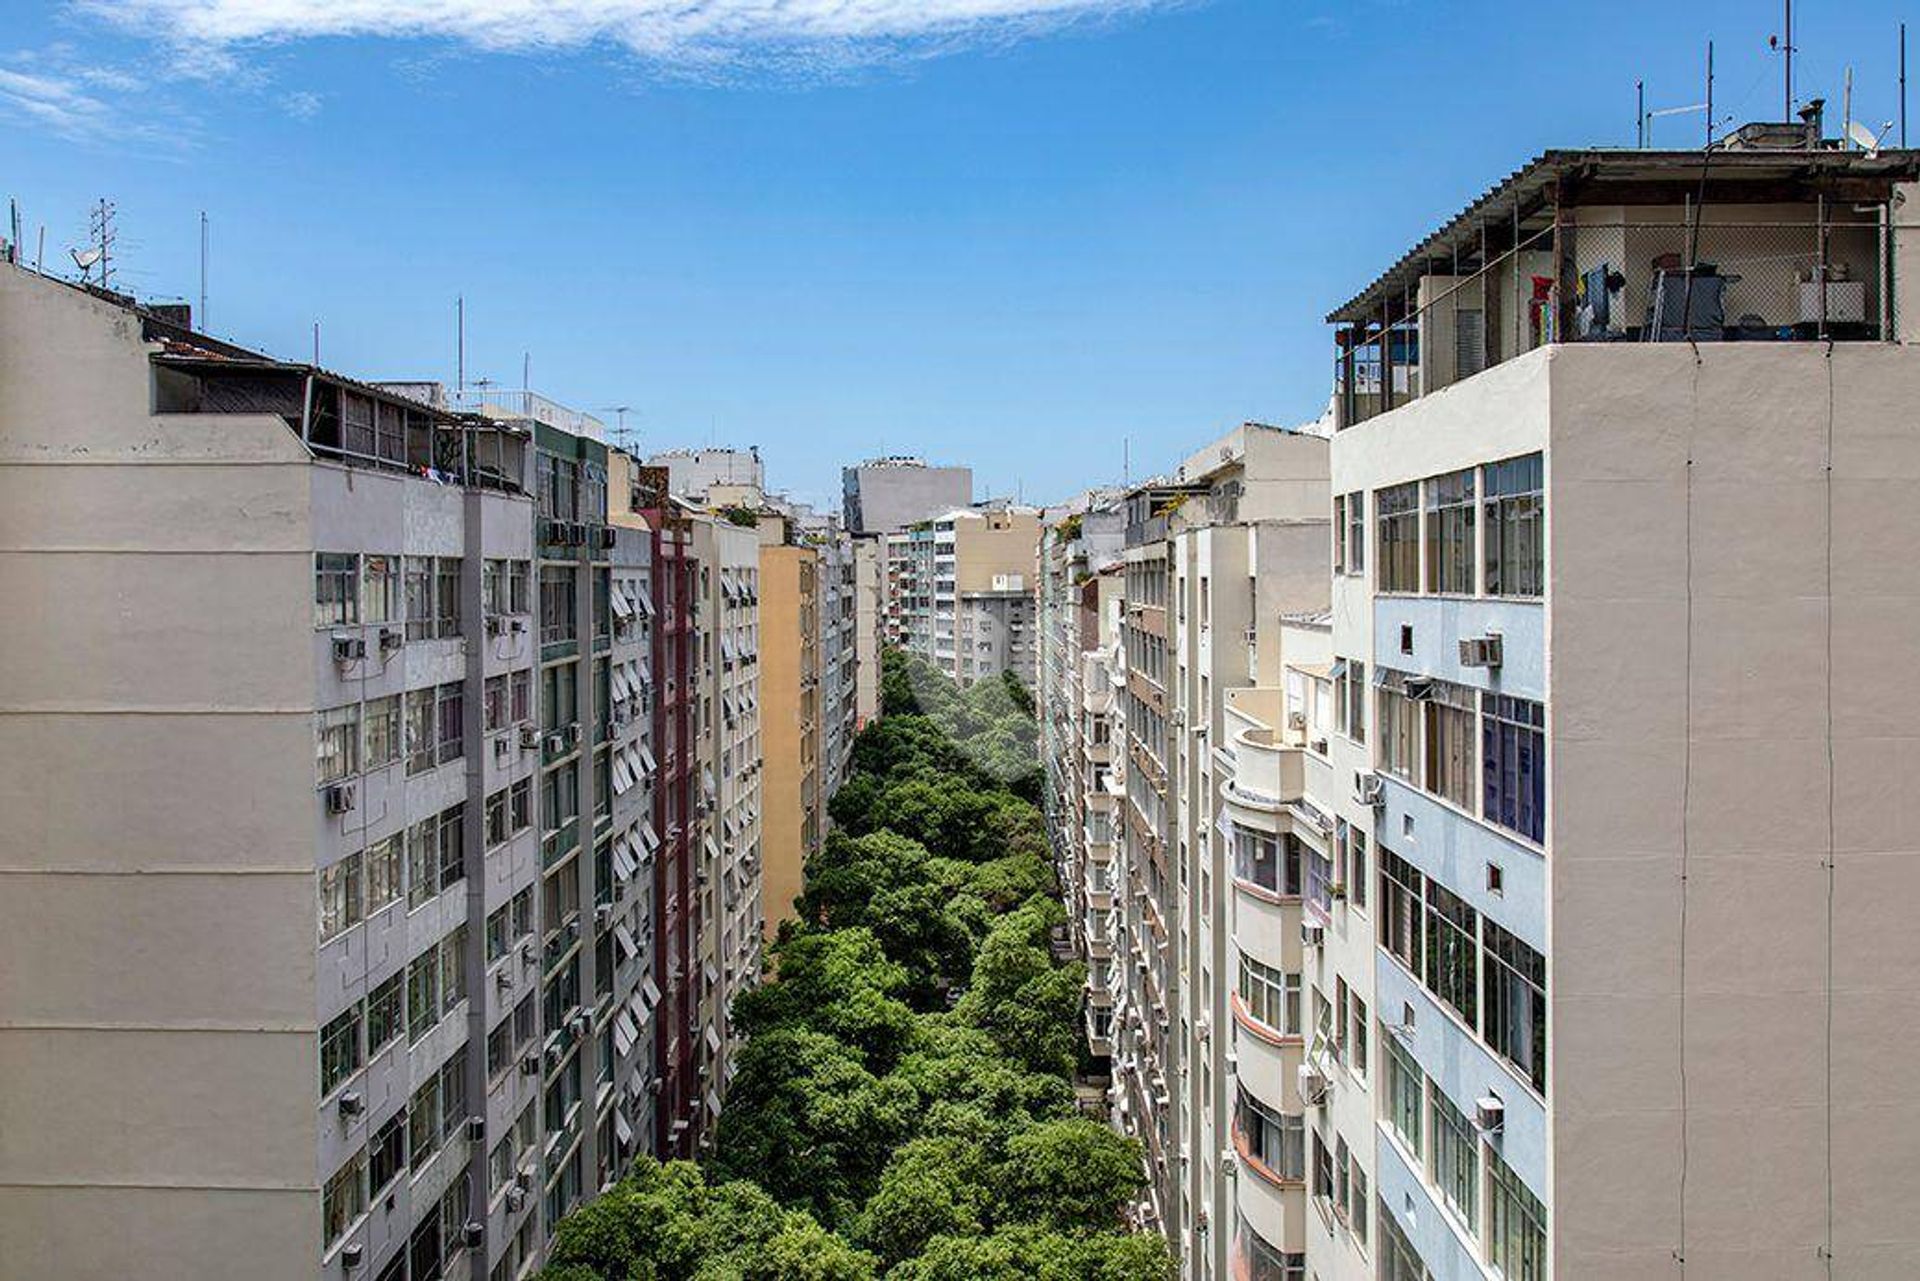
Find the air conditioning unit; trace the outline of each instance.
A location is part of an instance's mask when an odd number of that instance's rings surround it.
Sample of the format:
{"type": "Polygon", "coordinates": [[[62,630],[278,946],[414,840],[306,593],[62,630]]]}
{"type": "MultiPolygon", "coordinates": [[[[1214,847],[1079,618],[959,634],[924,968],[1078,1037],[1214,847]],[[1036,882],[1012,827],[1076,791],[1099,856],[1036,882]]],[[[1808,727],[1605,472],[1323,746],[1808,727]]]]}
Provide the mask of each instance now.
{"type": "Polygon", "coordinates": [[[519,728],[519,745],[524,750],[531,750],[537,748],[540,742],[540,736],[538,728],[531,724],[522,724],[519,728]]]}
{"type": "Polygon", "coordinates": [[[1230,1176],[1235,1175],[1238,1170],[1238,1153],[1232,1148],[1222,1149],[1219,1158],[1219,1168],[1222,1174],[1230,1176]]]}
{"type": "Polygon", "coordinates": [[[488,615],[485,620],[485,631],[488,636],[496,637],[502,635],[506,628],[506,621],[504,617],[499,615],[488,615]]]}
{"type": "Polygon", "coordinates": [[[327,812],[333,815],[340,815],[350,812],[356,805],[356,787],[352,782],[343,782],[330,785],[325,789],[325,797],[327,812]]]}
{"type": "Polygon", "coordinates": [[[1403,682],[1403,693],[1408,700],[1414,702],[1430,701],[1435,693],[1435,679],[1424,676],[1407,676],[1403,682]]]}
{"type": "Polygon", "coordinates": [[[486,1118],[481,1115],[470,1115],[466,1121],[467,1137],[474,1142],[483,1141],[486,1136],[486,1118]]]}
{"type": "Polygon", "coordinates": [[[577,722],[571,722],[565,729],[564,733],[569,746],[577,744],[581,737],[581,725],[577,722]]]}
{"type": "Polygon", "coordinates": [[[338,1101],[339,1113],[344,1117],[352,1117],[360,1115],[365,1112],[365,1098],[359,1091],[349,1090],[341,1094],[338,1101]]]}
{"type": "Polygon", "coordinates": [[[616,538],[616,531],[614,527],[607,526],[600,528],[599,546],[604,549],[610,549],[615,546],[616,538]]]}
{"type": "Polygon", "coordinates": [[[379,631],[379,646],[382,652],[401,648],[404,644],[404,634],[399,628],[385,627],[379,631]]]}
{"type": "Polygon", "coordinates": [[[1304,1103],[1310,1106],[1317,1106],[1325,1101],[1328,1090],[1328,1079],[1320,1069],[1309,1063],[1303,1063],[1299,1065],[1297,1078],[1299,1091],[1304,1103]]]}
{"type": "Polygon", "coordinates": [[[1356,771],[1354,777],[1354,798],[1356,802],[1377,808],[1385,805],[1385,789],[1384,780],[1376,773],[1369,771],[1356,771]]]}
{"type": "Polygon", "coordinates": [[[1307,718],[1304,711],[1290,711],[1287,716],[1287,725],[1290,730],[1303,731],[1307,728],[1307,718]]]}
{"type": "Polygon", "coordinates": [[[517,1186],[508,1187],[505,1200],[507,1210],[511,1213],[517,1213],[525,1207],[528,1195],[525,1189],[517,1186]]]}
{"type": "Polygon", "coordinates": [[[1464,638],[1459,641],[1459,664],[1464,667],[1496,668],[1502,665],[1503,653],[1502,635],[1498,633],[1490,633],[1480,638],[1464,638]]]}
{"type": "Polygon", "coordinates": [[[1209,1041],[1211,1033],[1211,1021],[1209,1016],[1203,1014],[1196,1020],[1195,1027],[1197,1038],[1202,1042],[1209,1041]]]}
{"type": "Polygon", "coordinates": [[[550,1069],[557,1068],[563,1060],[565,1052],[562,1046],[558,1045],[548,1046],[545,1052],[545,1058],[546,1066],[550,1069]]]}
{"type": "Polygon", "coordinates": [[[536,1052],[531,1052],[521,1058],[520,1069],[523,1075],[536,1076],[540,1074],[542,1063],[540,1054],[536,1052]]]}
{"type": "Polygon", "coordinates": [[[613,910],[610,904],[596,905],[595,914],[596,926],[602,929],[612,920],[613,910]]]}
{"type": "Polygon", "coordinates": [[[504,966],[496,973],[496,986],[503,993],[510,991],[514,982],[510,968],[504,966]]]}
{"type": "Polygon", "coordinates": [[[344,663],[365,659],[367,652],[365,640],[357,636],[333,636],[332,641],[332,655],[335,662],[344,663]]]}
{"type": "Polygon", "coordinates": [[[1313,948],[1322,947],[1324,940],[1324,928],[1317,924],[1307,922],[1302,925],[1301,934],[1303,946],[1313,948]]]}
{"type": "Polygon", "coordinates": [[[567,736],[563,733],[553,733],[547,735],[545,739],[545,751],[554,754],[559,754],[566,749],[568,742],[567,736]]]}
{"type": "Polygon", "coordinates": [[[515,634],[524,633],[527,629],[528,624],[527,619],[520,617],[513,617],[510,621],[509,630],[515,634]]]}
{"type": "Polygon", "coordinates": [[[484,1223],[475,1221],[470,1221],[463,1226],[462,1235],[462,1244],[468,1248],[477,1248],[485,1245],[486,1235],[486,1229],[484,1223]]]}
{"type": "Polygon", "coordinates": [[[352,1242],[343,1247],[340,1256],[340,1260],[343,1270],[350,1271],[358,1269],[363,1264],[365,1248],[360,1242],[352,1242]]]}
{"type": "Polygon", "coordinates": [[[1489,1094],[1476,1100],[1475,1111],[1476,1126],[1483,1135],[1493,1135],[1501,1132],[1504,1122],[1504,1103],[1498,1096],[1489,1094]]]}
{"type": "Polygon", "coordinates": [[[570,1016],[567,1022],[568,1031],[576,1038],[585,1038],[591,1031],[591,1019],[589,1015],[582,1011],[570,1016]]]}
{"type": "Polygon", "coordinates": [[[532,1171],[527,1169],[521,1169],[516,1172],[515,1179],[515,1186],[523,1192],[532,1192],[534,1185],[534,1175],[532,1171]]]}

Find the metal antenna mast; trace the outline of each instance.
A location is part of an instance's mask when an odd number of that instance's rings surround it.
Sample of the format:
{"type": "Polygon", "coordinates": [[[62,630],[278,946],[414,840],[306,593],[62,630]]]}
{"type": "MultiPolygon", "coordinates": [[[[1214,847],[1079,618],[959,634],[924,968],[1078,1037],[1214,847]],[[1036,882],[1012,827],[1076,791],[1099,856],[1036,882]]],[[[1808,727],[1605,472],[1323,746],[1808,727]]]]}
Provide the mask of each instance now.
{"type": "Polygon", "coordinates": [[[200,213],[200,278],[198,328],[203,333],[208,331],[207,305],[208,285],[209,229],[208,216],[204,210],[200,213]]]}

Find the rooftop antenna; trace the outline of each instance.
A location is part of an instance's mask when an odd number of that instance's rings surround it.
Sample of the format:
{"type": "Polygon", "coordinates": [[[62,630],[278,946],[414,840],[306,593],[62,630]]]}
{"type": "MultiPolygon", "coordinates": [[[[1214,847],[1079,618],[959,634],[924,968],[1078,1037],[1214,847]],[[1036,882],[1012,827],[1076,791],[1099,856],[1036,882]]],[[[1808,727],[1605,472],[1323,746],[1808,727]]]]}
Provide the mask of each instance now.
{"type": "Polygon", "coordinates": [[[21,219],[17,199],[9,198],[10,230],[7,246],[7,261],[17,265],[21,259],[21,219]]]}
{"type": "Polygon", "coordinates": [[[1123,489],[1130,487],[1130,438],[1123,436],[1123,470],[1122,485],[1123,489]]]}
{"type": "Polygon", "coordinates": [[[1646,149],[1647,121],[1645,103],[1644,79],[1636,79],[1636,148],[1646,149]]]}
{"type": "Polygon", "coordinates": [[[37,273],[44,274],[44,255],[46,227],[44,223],[39,226],[35,268],[37,273]]]}
{"type": "Polygon", "coordinates": [[[1899,25],[1899,136],[1900,146],[1904,149],[1907,145],[1906,119],[1907,115],[1906,25],[1903,20],[1899,25]]]}
{"type": "Polygon", "coordinates": [[[464,367],[464,295],[458,295],[456,302],[457,353],[456,358],[457,396],[463,396],[465,388],[464,367]]]}
{"type": "Polygon", "coordinates": [[[316,368],[320,366],[320,337],[321,329],[320,322],[315,320],[312,327],[312,365],[316,368]]]}
{"type": "Polygon", "coordinates": [[[1769,48],[1783,53],[1784,67],[1784,111],[1781,119],[1791,121],[1794,117],[1794,104],[1792,60],[1794,51],[1793,32],[1792,0],[1784,0],[1784,35],[1770,36],[1768,42],[1769,48]]]}
{"type": "Polygon", "coordinates": [[[207,304],[208,282],[209,226],[208,214],[203,210],[200,214],[200,280],[198,326],[201,333],[208,332],[207,304]]]}
{"type": "Polygon", "coordinates": [[[100,267],[99,284],[103,289],[111,286],[111,251],[117,235],[113,227],[113,220],[117,206],[103,197],[96,204],[90,218],[90,234],[92,242],[89,262],[82,265],[84,281],[86,269],[95,263],[100,267]]]}
{"type": "Polygon", "coordinates": [[[524,352],[523,357],[523,376],[522,389],[523,393],[530,393],[530,380],[531,358],[530,352],[524,352]]]}

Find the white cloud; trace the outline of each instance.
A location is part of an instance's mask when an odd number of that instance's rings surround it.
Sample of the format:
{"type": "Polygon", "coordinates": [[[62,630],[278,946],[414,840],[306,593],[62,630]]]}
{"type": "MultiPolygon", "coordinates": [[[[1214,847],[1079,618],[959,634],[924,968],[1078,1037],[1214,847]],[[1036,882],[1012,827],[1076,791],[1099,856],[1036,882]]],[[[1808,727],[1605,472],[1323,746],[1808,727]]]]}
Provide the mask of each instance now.
{"type": "Polygon", "coordinates": [[[280,104],[287,113],[297,119],[305,120],[313,118],[321,111],[323,101],[320,95],[309,91],[295,91],[283,95],[280,100],[280,104]]]}
{"type": "Polygon", "coordinates": [[[1029,35],[1073,21],[1139,12],[1180,0],[77,0],[78,6],[117,25],[181,45],[217,49],[327,37],[384,37],[442,39],[489,51],[566,50],[601,43],[619,46],[648,61],[689,70],[747,63],[807,67],[932,53],[983,40],[1000,40],[1029,35]]]}

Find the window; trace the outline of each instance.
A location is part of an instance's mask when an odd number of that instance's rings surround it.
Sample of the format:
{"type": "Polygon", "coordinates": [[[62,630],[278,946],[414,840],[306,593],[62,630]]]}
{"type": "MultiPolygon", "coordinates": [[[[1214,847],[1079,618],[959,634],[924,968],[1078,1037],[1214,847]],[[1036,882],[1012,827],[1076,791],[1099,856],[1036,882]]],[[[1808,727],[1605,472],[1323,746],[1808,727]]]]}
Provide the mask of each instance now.
{"type": "Polygon", "coordinates": [[[1288,974],[1242,953],[1240,957],[1239,994],[1248,1017],[1281,1035],[1301,1035],[1301,975],[1288,974]]]}
{"type": "Polygon", "coordinates": [[[432,558],[409,556],[402,561],[403,589],[406,617],[406,635],[408,640],[424,640],[433,638],[435,629],[434,600],[434,562],[432,558]]]}
{"type": "Polygon", "coordinates": [[[430,1075],[413,1096],[408,1107],[409,1132],[408,1145],[412,1168],[419,1171],[439,1148],[440,1134],[440,1102],[439,1093],[440,1079],[438,1075],[430,1075]]]}
{"type": "Polygon", "coordinates": [[[577,636],[575,571],[569,566],[544,566],[541,571],[541,643],[548,644],[574,640],[577,636]]]}
{"type": "Polygon", "coordinates": [[[1477,1134],[1472,1122],[1436,1087],[1429,1093],[1430,1131],[1432,1138],[1432,1182],[1444,1199],[1457,1213],[1471,1236],[1477,1234],[1476,1206],[1479,1182],[1477,1134]]]}
{"type": "Polygon", "coordinates": [[[515,614],[526,614],[530,612],[529,582],[530,578],[530,563],[523,560],[512,560],[507,562],[506,572],[507,590],[507,612],[515,614]]]}
{"type": "Polygon", "coordinates": [[[323,943],[343,933],[362,919],[362,855],[354,853],[319,872],[319,905],[320,939],[323,943]]]}
{"type": "Polygon", "coordinates": [[[417,774],[464,756],[464,690],[461,682],[449,682],[434,688],[409,691],[405,697],[408,774],[417,774]]]}
{"type": "Polygon", "coordinates": [[[465,877],[464,841],[464,801],[408,829],[405,836],[409,907],[418,908],[465,877]]]}
{"type": "Polygon", "coordinates": [[[1422,1153],[1421,1127],[1423,1075],[1407,1050],[1395,1039],[1388,1037],[1384,1042],[1386,1050],[1386,1119],[1417,1161],[1422,1153]]]}
{"type": "Polygon", "coordinates": [[[1347,524],[1346,511],[1347,496],[1336,494],[1333,498],[1333,514],[1331,523],[1333,570],[1335,574],[1347,574],[1346,555],[1347,524]]]}
{"type": "Polygon", "coordinates": [[[1546,1211],[1540,1202],[1498,1154],[1489,1152],[1488,1211],[1486,1230],[1487,1261],[1502,1275],[1515,1281],[1546,1281],[1546,1211]]]}
{"type": "Polygon", "coordinates": [[[435,562],[435,635],[442,639],[458,637],[461,630],[461,603],[460,582],[462,567],[462,559],[442,557],[435,562]]]}
{"type": "Polygon", "coordinates": [[[578,662],[568,661],[546,668],[542,674],[543,689],[544,731],[550,733],[560,731],[577,722],[578,716],[577,696],[578,662]]]}
{"type": "Polygon", "coordinates": [[[437,716],[437,739],[438,763],[443,764],[459,759],[464,755],[464,691],[460,683],[455,682],[441,685],[436,692],[437,716]]]}
{"type": "Polygon", "coordinates": [[[1346,533],[1347,537],[1346,560],[1347,572],[1354,575],[1363,575],[1365,567],[1366,527],[1365,519],[1366,501],[1365,491],[1356,491],[1348,496],[1346,533]]]}
{"type": "Polygon", "coordinates": [[[489,733],[502,729],[508,722],[509,699],[508,688],[508,677],[504,674],[486,678],[483,688],[483,729],[489,733]]]}
{"type": "Polygon", "coordinates": [[[489,1080],[494,1079],[507,1071],[514,1061],[514,1046],[512,1040],[512,1020],[510,1015],[488,1034],[486,1042],[486,1070],[489,1080]]]}
{"type": "Polygon", "coordinates": [[[411,1043],[418,1043],[439,1020],[439,967],[436,952],[431,948],[410,962],[407,968],[407,1020],[411,1043]]]}
{"type": "Polygon", "coordinates": [[[1350,904],[1356,909],[1365,910],[1368,902],[1369,875],[1368,858],[1368,839],[1364,829],[1349,824],[1344,820],[1338,820],[1337,833],[1342,840],[1343,862],[1342,873],[1350,904]]]}
{"type": "Polygon", "coordinates": [[[1301,1116],[1281,1114],[1269,1108],[1251,1095],[1243,1087],[1237,1087],[1235,1128],[1249,1158],[1258,1163],[1271,1178],[1300,1182],[1305,1176],[1305,1143],[1304,1120],[1301,1116]]]}
{"type": "Polygon", "coordinates": [[[1380,886],[1379,943],[1382,948],[1397,959],[1417,976],[1421,970],[1421,917],[1425,878],[1421,873],[1383,845],[1379,850],[1380,886]]]}
{"type": "Polygon", "coordinates": [[[1544,705],[1529,700],[1489,693],[1485,698],[1481,718],[1483,758],[1483,818],[1538,843],[1544,843],[1545,773],[1544,705]]]}
{"type": "Polygon", "coordinates": [[[323,1098],[330,1094],[362,1066],[361,1051],[361,1009],[358,1003],[323,1026],[320,1035],[320,1091],[323,1098]]]}
{"type": "Polygon", "coordinates": [[[366,914],[370,916],[400,898],[403,892],[403,838],[398,832],[368,847],[363,856],[363,874],[366,898],[366,914]]]}
{"type": "Polygon", "coordinates": [[[1334,1158],[1317,1131],[1312,1137],[1312,1151],[1313,1155],[1311,1192],[1313,1196],[1331,1202],[1335,1199],[1334,1158]]]}
{"type": "Polygon", "coordinates": [[[367,1158],[364,1150],[357,1153],[328,1180],[323,1191],[323,1247],[329,1249],[343,1237],[366,1209],[368,1197],[367,1182],[367,1158]]]}
{"type": "Polygon", "coordinates": [[[1476,694],[1472,688],[1444,681],[1431,680],[1424,704],[1425,738],[1425,787],[1427,791],[1471,812],[1474,805],[1474,753],[1476,694]]]}
{"type": "Polygon", "coordinates": [[[1366,742],[1366,665],[1362,660],[1336,660],[1335,670],[1337,674],[1336,697],[1338,701],[1339,728],[1358,744],[1366,742]]]}
{"type": "Polygon", "coordinates": [[[510,716],[514,722],[529,722],[532,718],[531,697],[532,669],[523,669],[512,671],[509,676],[510,696],[510,716]]]}
{"type": "Polygon", "coordinates": [[[578,817],[578,766],[576,761],[556,768],[546,773],[542,780],[542,831],[553,835],[578,817]]]}
{"type": "Polygon", "coordinates": [[[1475,591],[1475,472],[1470,468],[1429,479],[1427,483],[1427,592],[1468,595],[1475,591]]]}
{"type": "Polygon", "coordinates": [[[509,789],[503,788],[486,797],[484,819],[484,840],[487,847],[492,848],[505,842],[511,834],[509,823],[509,789]]]}
{"type": "Polygon", "coordinates": [[[462,1046],[452,1054],[439,1071],[442,1138],[451,1138],[467,1121],[466,1093],[466,1047],[462,1046]]]}
{"type": "Polygon", "coordinates": [[[316,712],[316,764],[319,784],[324,786],[352,776],[359,772],[360,708],[357,704],[316,712]]]}
{"type": "Polygon", "coordinates": [[[1349,1181],[1348,1204],[1349,1222],[1358,1243],[1364,1248],[1369,1236],[1368,1224],[1371,1202],[1368,1177],[1358,1155],[1350,1155],[1348,1177],[1349,1181]]]}
{"type": "Polygon", "coordinates": [[[1379,1281],[1433,1281],[1433,1277],[1404,1233],[1383,1199],[1378,1204],[1381,1246],[1379,1281]]]}
{"type": "Polygon", "coordinates": [[[1381,667],[1375,674],[1380,767],[1390,773],[1410,782],[1416,781],[1417,757],[1416,709],[1405,694],[1405,674],[1381,667]]]}
{"type": "Polygon", "coordinates": [[[1377,541],[1379,558],[1377,587],[1380,592],[1418,592],[1420,588],[1420,487],[1417,481],[1376,490],[1377,541]]]}
{"type": "Polygon", "coordinates": [[[1490,596],[1540,597],[1544,589],[1544,504],[1542,455],[1534,454],[1487,465],[1484,469],[1484,531],[1485,593],[1490,596]]]}
{"type": "Polygon", "coordinates": [[[315,559],[314,624],[317,629],[358,624],[360,618],[359,599],[359,560],[355,554],[317,553],[315,559]]]}
{"type": "Polygon", "coordinates": [[[1301,846],[1291,834],[1281,837],[1237,826],[1234,830],[1234,874],[1238,880],[1277,895],[1296,896],[1301,895],[1301,846]]]}
{"type": "Polygon", "coordinates": [[[377,1195],[405,1170],[406,1112],[404,1107],[380,1127],[370,1141],[368,1151],[369,1181],[373,1194],[377,1195]]]}
{"type": "Polygon", "coordinates": [[[375,988],[368,998],[366,1019],[368,1055],[370,1061],[405,1032],[406,1024],[405,996],[405,974],[395,974],[375,988]]]}
{"type": "Polygon", "coordinates": [[[440,978],[441,1014],[451,1013],[458,1004],[466,998],[467,988],[464,961],[467,940],[469,936],[468,927],[463,923],[442,939],[438,947],[440,978]]]}
{"type": "Polygon", "coordinates": [[[509,799],[509,816],[510,830],[515,833],[529,829],[532,824],[531,806],[532,784],[531,778],[522,778],[511,785],[509,799]]]}
{"type": "Polygon", "coordinates": [[[1280,1251],[1262,1238],[1236,1211],[1236,1225],[1233,1245],[1234,1261],[1232,1272],[1237,1281],[1307,1281],[1305,1253],[1280,1251]]]}
{"type": "Polygon", "coordinates": [[[1426,948],[1425,985],[1434,995],[1460,1015],[1470,1027],[1477,1027],[1478,993],[1478,913],[1434,879],[1426,882],[1425,936],[1426,948]]]}
{"type": "Polygon", "coordinates": [[[1504,929],[1485,919],[1481,922],[1485,952],[1483,976],[1484,1037],[1489,1047],[1513,1064],[1536,1091],[1545,1094],[1547,1017],[1545,957],[1504,929]]]}
{"type": "Polygon", "coordinates": [[[396,557],[383,555],[368,555],[363,558],[363,621],[370,624],[394,622],[402,618],[401,586],[399,568],[396,557]]]}
{"type": "Polygon", "coordinates": [[[1369,1012],[1365,1001],[1356,993],[1349,993],[1350,1011],[1345,1045],[1348,1065],[1356,1075],[1364,1077],[1368,1069],[1369,1047],[1369,1012]]]}
{"type": "Polygon", "coordinates": [[[368,770],[380,769],[399,760],[403,751],[403,728],[400,695],[391,695],[370,700],[365,704],[363,737],[364,743],[364,768],[368,770]]]}

